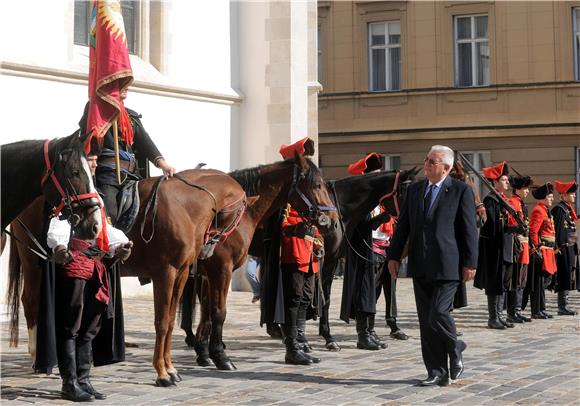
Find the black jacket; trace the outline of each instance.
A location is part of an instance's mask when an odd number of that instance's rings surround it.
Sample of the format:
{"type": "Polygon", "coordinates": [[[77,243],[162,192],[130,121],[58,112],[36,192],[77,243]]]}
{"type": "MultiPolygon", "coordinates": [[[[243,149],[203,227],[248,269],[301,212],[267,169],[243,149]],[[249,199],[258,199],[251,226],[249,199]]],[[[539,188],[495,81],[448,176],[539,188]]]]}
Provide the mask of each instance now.
{"type": "Polygon", "coordinates": [[[473,193],[470,187],[464,183],[448,176],[444,181],[427,217],[424,220],[424,196],[428,181],[424,180],[413,183],[408,189],[406,199],[389,250],[389,259],[400,260],[405,244],[409,240],[409,250],[408,275],[412,277],[421,277],[432,280],[462,280],[461,268],[466,267],[476,268],[477,262],[477,241],[478,237],[475,216],[475,206],[473,193]]]}

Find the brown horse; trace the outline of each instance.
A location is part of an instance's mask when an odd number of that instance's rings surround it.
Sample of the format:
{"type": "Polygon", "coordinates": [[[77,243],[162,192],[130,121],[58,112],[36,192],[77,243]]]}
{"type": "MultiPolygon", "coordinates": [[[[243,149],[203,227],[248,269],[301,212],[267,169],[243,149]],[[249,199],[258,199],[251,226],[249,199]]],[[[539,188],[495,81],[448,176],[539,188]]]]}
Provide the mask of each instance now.
{"type": "MultiPolygon", "coordinates": [[[[288,161],[284,161],[234,172],[229,174],[241,183],[248,194],[259,194],[259,200],[245,212],[239,226],[225,242],[216,248],[215,254],[209,259],[198,261],[197,270],[203,278],[202,283],[201,318],[198,326],[195,343],[198,364],[202,366],[211,365],[210,358],[219,370],[234,370],[235,366],[225,353],[222,339],[226,310],[227,294],[233,271],[243,265],[247,258],[248,252],[257,227],[262,221],[284,206],[288,202],[300,213],[311,222],[318,222],[319,229],[336,227],[336,216],[322,176],[315,164],[307,159],[303,161],[307,166],[300,168],[300,175],[296,176],[297,167],[288,161]],[[330,211],[331,222],[326,218],[319,220],[323,211],[330,211]]],[[[191,321],[185,331],[191,335],[191,321]]],[[[192,301],[183,304],[190,307],[192,301]]]]}
{"type": "Polygon", "coordinates": [[[1,225],[3,230],[28,206],[41,195],[66,218],[70,218],[71,223],[82,238],[93,239],[101,228],[101,216],[98,208],[99,202],[85,154],[84,140],[75,132],[70,136],[50,141],[46,140],[30,140],[1,145],[1,179],[2,189],[1,212],[2,216],[1,225]]]}
{"type": "MultiPolygon", "coordinates": [[[[153,364],[157,372],[156,384],[161,386],[173,385],[181,379],[172,362],[171,351],[171,338],[178,303],[191,266],[195,263],[203,247],[222,239],[225,232],[231,232],[246,207],[245,193],[238,183],[226,174],[215,170],[189,170],[178,174],[180,179],[174,178],[160,182],[160,178],[152,178],[139,182],[139,193],[141,205],[136,225],[128,235],[134,244],[132,257],[124,264],[123,276],[139,276],[153,279],[156,340],[153,364]],[[156,214],[146,218],[148,204],[156,194],[156,214]],[[145,237],[139,234],[139,224],[143,224],[148,243],[144,242],[145,237]]],[[[23,274],[24,287],[22,296],[29,332],[35,328],[40,295],[39,272],[42,272],[37,259],[20,245],[12,245],[11,260],[14,266],[11,270],[9,280],[13,318],[18,312],[18,295],[21,287],[19,260],[23,274]]],[[[42,211],[31,207],[21,217],[39,238],[43,224],[42,211]]],[[[17,224],[13,222],[15,234],[19,239],[28,240],[17,224]]],[[[33,333],[30,342],[35,342],[33,333]]]]}

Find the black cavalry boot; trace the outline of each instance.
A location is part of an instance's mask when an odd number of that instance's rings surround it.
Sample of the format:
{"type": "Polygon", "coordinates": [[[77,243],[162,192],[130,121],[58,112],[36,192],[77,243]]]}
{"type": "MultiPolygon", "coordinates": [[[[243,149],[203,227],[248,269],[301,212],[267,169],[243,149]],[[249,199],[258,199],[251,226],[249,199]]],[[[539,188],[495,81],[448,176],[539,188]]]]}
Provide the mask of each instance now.
{"type": "Polygon", "coordinates": [[[299,344],[296,339],[297,335],[297,331],[296,326],[288,326],[284,325],[283,328],[285,336],[284,343],[286,347],[285,362],[286,364],[297,365],[311,365],[313,362],[300,348],[299,344]]]}
{"type": "Polygon", "coordinates": [[[557,293],[558,301],[558,315],[569,315],[573,316],[577,313],[573,310],[567,307],[568,303],[568,291],[562,291],[557,293]]]}
{"type": "Polygon", "coordinates": [[[380,347],[371,337],[369,333],[368,326],[368,321],[367,314],[361,312],[357,312],[356,317],[356,328],[358,337],[357,346],[358,349],[371,350],[375,351],[380,349],[380,347]]]}
{"type": "Polygon", "coordinates": [[[517,292],[514,290],[512,290],[507,292],[508,298],[507,321],[514,323],[522,323],[525,321],[518,316],[517,311],[518,305],[517,296],[517,292]]]}
{"type": "Polygon", "coordinates": [[[375,315],[376,314],[372,313],[367,316],[367,319],[368,331],[372,340],[374,340],[378,346],[382,349],[386,349],[387,348],[387,344],[380,339],[375,330],[375,315]]]}
{"type": "Polygon", "coordinates": [[[503,310],[505,299],[505,293],[502,294],[497,296],[496,297],[497,317],[500,322],[506,327],[509,328],[513,328],[514,324],[508,321],[502,317],[503,315],[503,310]]]}
{"type": "Polygon", "coordinates": [[[64,340],[57,340],[57,350],[59,371],[63,382],[61,390],[61,394],[64,399],[70,400],[76,402],[94,401],[94,396],[83,390],[80,386],[77,378],[76,357],[76,346],[75,339],[66,339],[64,340]]]}
{"type": "Polygon", "coordinates": [[[523,309],[523,288],[517,288],[516,291],[516,308],[515,313],[517,318],[521,319],[524,322],[530,322],[533,320],[529,317],[528,317],[521,313],[523,309]]]}
{"type": "Polygon", "coordinates": [[[77,343],[76,353],[77,367],[77,376],[80,387],[86,392],[94,396],[95,399],[100,400],[106,399],[106,395],[96,391],[92,385],[89,378],[92,358],[92,345],[91,341],[81,343],[77,343]]]}
{"type": "Polygon", "coordinates": [[[503,330],[507,328],[499,319],[497,311],[496,301],[497,296],[493,295],[487,295],[488,312],[489,314],[488,326],[490,329],[494,329],[503,330]]]}
{"type": "Polygon", "coordinates": [[[311,359],[313,363],[320,363],[320,358],[311,355],[312,349],[307,339],[305,334],[306,322],[306,308],[300,307],[298,311],[297,318],[297,340],[298,344],[307,357],[311,359]]]}

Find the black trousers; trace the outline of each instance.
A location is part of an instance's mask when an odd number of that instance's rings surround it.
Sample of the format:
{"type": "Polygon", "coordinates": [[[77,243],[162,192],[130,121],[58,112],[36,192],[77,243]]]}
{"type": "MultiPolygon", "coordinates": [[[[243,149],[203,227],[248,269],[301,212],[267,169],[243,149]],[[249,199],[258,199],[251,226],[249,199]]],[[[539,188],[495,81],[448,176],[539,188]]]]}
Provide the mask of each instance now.
{"type": "Polygon", "coordinates": [[[282,264],[282,274],[284,298],[285,326],[291,327],[296,327],[299,308],[306,309],[313,299],[315,284],[314,274],[310,267],[309,272],[303,272],[297,269],[296,264],[282,264]]]}
{"type": "Polygon", "coordinates": [[[101,323],[101,316],[105,309],[105,305],[96,299],[95,295],[98,290],[97,282],[93,280],[86,280],[59,275],[57,270],[56,283],[56,287],[55,320],[57,340],[75,339],[78,344],[85,343],[93,340],[99,331],[101,323]]]}
{"type": "Polygon", "coordinates": [[[375,278],[376,298],[377,302],[382,292],[384,292],[386,306],[385,313],[385,317],[387,320],[396,319],[397,315],[396,290],[396,279],[392,279],[386,265],[387,261],[385,257],[377,253],[373,253],[373,257],[375,270],[375,278]]]}
{"type": "Polygon", "coordinates": [[[433,280],[428,280],[424,278],[413,278],[414,291],[420,328],[422,356],[429,376],[442,376],[448,373],[448,363],[449,357],[459,358],[460,354],[457,344],[456,325],[450,312],[453,307],[454,296],[460,283],[459,281],[433,280]]]}

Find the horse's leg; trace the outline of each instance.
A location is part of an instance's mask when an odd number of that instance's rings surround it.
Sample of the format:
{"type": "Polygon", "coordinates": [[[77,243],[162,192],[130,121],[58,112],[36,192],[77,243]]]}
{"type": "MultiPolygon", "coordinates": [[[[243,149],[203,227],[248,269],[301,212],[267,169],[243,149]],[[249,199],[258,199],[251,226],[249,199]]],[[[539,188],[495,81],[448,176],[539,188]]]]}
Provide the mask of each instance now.
{"type": "Polygon", "coordinates": [[[170,303],[175,277],[176,270],[170,266],[160,272],[153,280],[154,303],[155,313],[155,325],[156,337],[155,348],[153,358],[153,365],[157,372],[156,385],[166,387],[176,384],[171,379],[166,368],[166,363],[164,357],[166,344],[167,334],[169,327],[170,307],[170,303]]]}
{"type": "Polygon", "coordinates": [[[201,282],[200,307],[200,318],[196,334],[195,346],[195,350],[197,354],[197,360],[198,365],[206,367],[212,365],[209,352],[209,338],[212,328],[210,317],[211,298],[209,294],[209,286],[207,278],[203,277],[201,282]]]}
{"type": "Polygon", "coordinates": [[[170,301],[168,326],[166,334],[164,350],[164,355],[165,367],[173,384],[182,380],[177,370],[173,365],[171,352],[172,346],[172,333],[174,328],[177,309],[183,290],[189,276],[189,263],[179,270],[174,282],[170,301]]]}
{"type": "Polygon", "coordinates": [[[340,347],[336,341],[332,336],[330,332],[329,314],[331,291],[333,281],[337,264],[337,262],[333,262],[323,267],[322,274],[322,287],[325,301],[319,323],[319,335],[323,337],[326,341],[325,347],[330,351],[340,351],[340,347]]]}
{"type": "Polygon", "coordinates": [[[209,346],[210,356],[216,366],[220,370],[235,370],[236,368],[232,361],[228,358],[225,352],[225,347],[223,343],[223,327],[227,312],[226,308],[227,296],[233,270],[232,263],[224,265],[218,272],[213,272],[208,276],[209,280],[209,294],[211,297],[211,333],[209,346]]]}

